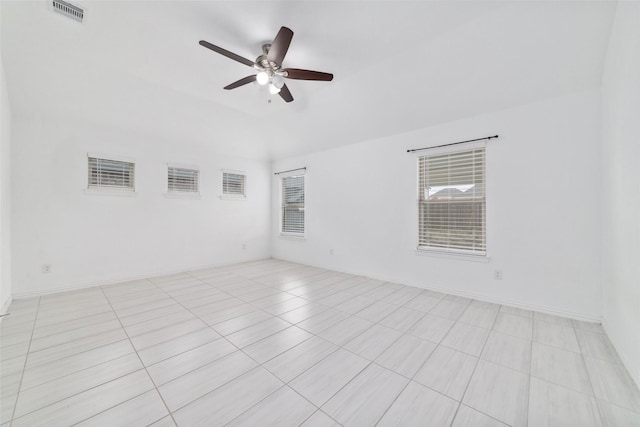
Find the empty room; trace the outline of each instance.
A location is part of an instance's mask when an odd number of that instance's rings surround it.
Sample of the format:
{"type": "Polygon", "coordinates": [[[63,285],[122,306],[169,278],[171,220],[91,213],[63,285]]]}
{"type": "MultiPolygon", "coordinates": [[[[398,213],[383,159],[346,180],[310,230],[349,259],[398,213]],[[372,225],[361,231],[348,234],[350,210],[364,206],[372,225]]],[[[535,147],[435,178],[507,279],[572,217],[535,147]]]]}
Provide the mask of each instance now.
{"type": "Polygon", "coordinates": [[[0,427],[136,426],[217,426],[640,427],[640,0],[620,1],[420,1],[390,0],[186,1],[0,0],[0,427]]]}

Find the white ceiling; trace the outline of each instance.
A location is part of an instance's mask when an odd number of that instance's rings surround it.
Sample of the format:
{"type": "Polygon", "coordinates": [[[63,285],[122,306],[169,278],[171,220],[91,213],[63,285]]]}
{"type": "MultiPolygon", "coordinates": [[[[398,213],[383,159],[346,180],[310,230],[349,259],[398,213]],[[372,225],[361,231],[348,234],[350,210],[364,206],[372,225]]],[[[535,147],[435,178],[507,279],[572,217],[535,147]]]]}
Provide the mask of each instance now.
{"type": "Polygon", "coordinates": [[[591,1],[550,2],[420,1],[73,1],[85,9],[85,21],[81,24],[53,12],[46,1],[2,1],[2,53],[13,114],[40,117],[65,117],[167,138],[211,145],[217,151],[244,156],[279,158],[385,136],[599,86],[615,3],[591,1]],[[287,81],[295,101],[287,105],[276,94],[271,103],[265,89],[253,84],[227,92],[221,87],[252,73],[251,69],[197,45],[201,38],[252,60],[261,53],[260,45],[271,40],[283,24],[296,33],[283,65],[335,73],[334,82],[287,81]]]}

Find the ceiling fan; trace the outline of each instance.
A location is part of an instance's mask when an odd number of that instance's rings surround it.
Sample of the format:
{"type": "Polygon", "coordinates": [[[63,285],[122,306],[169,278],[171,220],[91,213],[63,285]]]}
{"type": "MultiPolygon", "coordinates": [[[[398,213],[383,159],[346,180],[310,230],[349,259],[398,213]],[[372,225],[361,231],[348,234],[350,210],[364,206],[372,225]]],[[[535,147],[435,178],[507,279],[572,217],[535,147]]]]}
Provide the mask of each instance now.
{"type": "Polygon", "coordinates": [[[224,87],[228,91],[255,81],[261,85],[269,85],[269,89],[272,95],[277,93],[287,102],[292,102],[294,98],[284,82],[284,78],[302,80],[329,81],[333,80],[333,74],[308,70],[282,67],[282,62],[288,50],[293,37],[293,31],[286,27],[281,27],[273,42],[262,46],[263,54],[257,57],[255,62],[203,40],[199,44],[220,54],[257,70],[257,74],[245,77],[224,87]]]}

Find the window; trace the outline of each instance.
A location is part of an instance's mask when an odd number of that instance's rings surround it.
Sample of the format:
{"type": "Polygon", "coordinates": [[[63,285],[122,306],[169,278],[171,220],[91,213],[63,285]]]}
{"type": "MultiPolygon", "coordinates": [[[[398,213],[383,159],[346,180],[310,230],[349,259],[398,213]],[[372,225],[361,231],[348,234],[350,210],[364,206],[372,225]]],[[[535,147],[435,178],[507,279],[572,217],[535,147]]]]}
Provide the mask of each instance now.
{"type": "Polygon", "coordinates": [[[246,175],[239,173],[223,172],[223,196],[237,196],[241,197],[246,196],[245,191],[245,187],[246,175]]]}
{"type": "Polygon", "coordinates": [[[485,193],[485,148],[479,148],[434,155],[423,156],[419,158],[419,224],[418,249],[428,249],[452,251],[477,255],[485,255],[486,248],[485,212],[486,208],[485,193]]]}
{"type": "Polygon", "coordinates": [[[290,176],[282,178],[282,207],[281,232],[284,234],[294,234],[303,235],[305,231],[305,175],[298,176],[290,176]]]}
{"type": "Polygon", "coordinates": [[[131,191],[135,190],[134,184],[135,164],[131,162],[102,158],[88,155],[88,189],[113,189],[131,191]]]}
{"type": "Polygon", "coordinates": [[[199,193],[199,170],[172,166],[168,166],[168,176],[167,189],[168,193],[199,193]]]}

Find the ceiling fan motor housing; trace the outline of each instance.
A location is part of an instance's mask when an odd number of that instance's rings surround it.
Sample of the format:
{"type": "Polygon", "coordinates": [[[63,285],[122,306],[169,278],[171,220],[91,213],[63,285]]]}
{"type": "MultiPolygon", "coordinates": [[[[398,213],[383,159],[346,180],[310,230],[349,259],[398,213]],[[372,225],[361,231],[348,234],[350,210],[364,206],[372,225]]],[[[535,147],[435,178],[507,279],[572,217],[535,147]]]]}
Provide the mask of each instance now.
{"type": "Polygon", "coordinates": [[[263,69],[268,70],[270,69],[274,71],[278,70],[281,66],[276,63],[276,62],[268,60],[268,54],[271,47],[271,43],[267,43],[262,45],[263,54],[256,58],[255,63],[263,69]]]}

